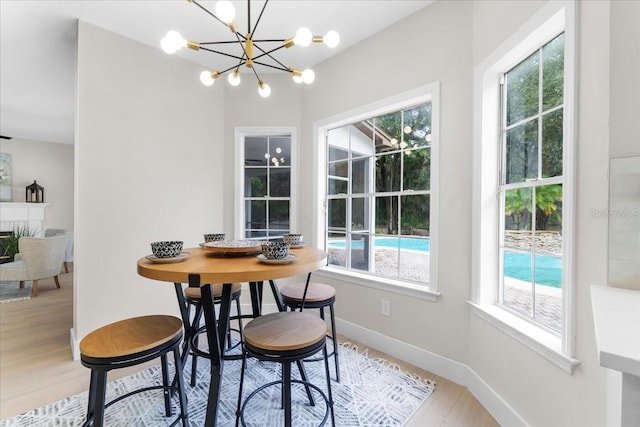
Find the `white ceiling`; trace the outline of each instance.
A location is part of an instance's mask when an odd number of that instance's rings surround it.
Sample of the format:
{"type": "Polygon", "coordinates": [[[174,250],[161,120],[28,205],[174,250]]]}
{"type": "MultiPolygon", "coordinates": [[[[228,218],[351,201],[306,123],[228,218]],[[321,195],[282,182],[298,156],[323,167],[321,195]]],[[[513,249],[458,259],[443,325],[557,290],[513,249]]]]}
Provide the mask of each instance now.
{"type": "MultiPolygon", "coordinates": [[[[79,19],[159,49],[160,39],[170,30],[177,30],[187,39],[202,41],[230,40],[232,35],[227,28],[193,4],[183,0],[76,0],[72,1],[34,0],[0,0],[0,135],[33,140],[73,144],[74,122],[76,20],[79,19]]],[[[424,7],[434,0],[336,0],[324,1],[302,0],[270,0],[253,38],[260,39],[292,37],[299,26],[308,26],[318,37],[333,29],[341,35],[341,44],[335,49],[317,45],[279,50],[273,54],[286,66],[301,69],[310,67],[351,46],[424,7]]],[[[235,65],[223,56],[203,51],[197,52],[184,49],[178,53],[189,60],[201,64],[205,68],[221,70],[235,65]]],[[[232,1],[237,10],[236,19],[240,33],[247,32],[247,1],[232,1]]],[[[251,1],[252,26],[254,25],[264,1],[251,1]]],[[[201,1],[202,5],[213,12],[215,1],[201,1]]],[[[275,45],[262,46],[271,49],[275,45]]]]}

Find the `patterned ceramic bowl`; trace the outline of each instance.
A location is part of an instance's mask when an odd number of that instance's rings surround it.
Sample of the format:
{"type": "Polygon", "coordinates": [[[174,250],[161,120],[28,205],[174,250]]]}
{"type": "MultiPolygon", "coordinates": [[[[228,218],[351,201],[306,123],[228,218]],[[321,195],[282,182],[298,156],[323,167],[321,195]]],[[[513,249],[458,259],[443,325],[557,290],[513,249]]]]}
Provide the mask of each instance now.
{"type": "Polygon", "coordinates": [[[205,243],[207,242],[220,241],[224,241],[226,236],[226,234],[222,233],[214,233],[210,234],[204,234],[204,239],[205,243]]]}
{"type": "Polygon", "coordinates": [[[291,245],[299,245],[302,243],[303,239],[303,234],[299,234],[289,233],[290,234],[285,234],[283,237],[283,242],[288,244],[291,245]]]}
{"type": "Polygon", "coordinates": [[[262,245],[262,253],[266,259],[284,259],[289,255],[289,251],[290,245],[286,243],[282,242],[267,242],[262,245]]]}
{"type": "Polygon", "coordinates": [[[169,258],[176,257],[180,255],[182,251],[183,243],[182,241],[160,241],[151,243],[152,251],[154,256],[158,258],[169,258]]]}

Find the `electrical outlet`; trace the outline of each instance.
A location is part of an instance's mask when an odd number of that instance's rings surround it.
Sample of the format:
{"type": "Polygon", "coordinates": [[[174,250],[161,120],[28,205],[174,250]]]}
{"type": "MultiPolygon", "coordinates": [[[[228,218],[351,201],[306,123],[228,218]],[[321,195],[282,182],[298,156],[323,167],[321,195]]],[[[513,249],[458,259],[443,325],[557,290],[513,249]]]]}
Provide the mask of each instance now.
{"type": "Polygon", "coordinates": [[[381,314],[384,316],[390,317],[391,315],[391,302],[387,300],[383,299],[381,301],[381,314]]]}

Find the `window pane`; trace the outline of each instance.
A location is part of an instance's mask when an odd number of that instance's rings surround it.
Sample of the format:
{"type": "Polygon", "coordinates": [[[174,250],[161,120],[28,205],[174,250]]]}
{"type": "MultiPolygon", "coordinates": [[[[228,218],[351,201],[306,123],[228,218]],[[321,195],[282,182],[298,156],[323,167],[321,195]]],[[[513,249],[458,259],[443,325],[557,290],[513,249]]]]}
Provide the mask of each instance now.
{"type": "Polygon", "coordinates": [[[258,166],[267,165],[268,159],[264,156],[268,151],[268,139],[265,137],[245,137],[245,166],[258,166]]]}
{"type": "Polygon", "coordinates": [[[271,159],[270,161],[272,166],[274,165],[278,166],[289,165],[291,164],[291,138],[287,136],[288,137],[271,137],[269,141],[269,152],[271,159]]]}
{"type": "Polygon", "coordinates": [[[395,154],[382,155],[378,156],[376,162],[376,191],[381,192],[400,191],[401,168],[400,161],[400,153],[393,153],[395,154]]]}
{"type": "Polygon", "coordinates": [[[431,170],[430,166],[431,148],[426,148],[424,149],[411,150],[403,152],[403,159],[404,163],[403,168],[403,190],[430,190],[430,178],[431,170]]]}
{"type": "Polygon", "coordinates": [[[538,112],[539,84],[539,63],[537,51],[506,74],[507,98],[506,102],[507,110],[507,126],[532,116],[538,112]]]}
{"type": "Polygon", "coordinates": [[[399,254],[399,239],[392,237],[385,237],[383,238],[377,237],[375,241],[375,263],[374,270],[376,274],[386,277],[397,278],[398,276],[399,254]]]}
{"type": "Polygon", "coordinates": [[[342,229],[346,229],[346,199],[330,199],[328,202],[328,214],[329,212],[328,225],[329,229],[333,229],[337,228],[342,229]]]}
{"type": "Polygon", "coordinates": [[[338,162],[330,164],[329,165],[328,175],[333,176],[339,177],[348,178],[348,162],[346,161],[340,161],[342,162],[338,162]]]}
{"type": "Polygon", "coordinates": [[[376,234],[397,235],[398,233],[398,197],[394,196],[390,196],[388,197],[376,197],[375,202],[375,213],[376,223],[375,230],[376,234]]]}
{"type": "Polygon", "coordinates": [[[535,255],[535,280],[536,284],[535,305],[534,317],[539,322],[554,330],[559,331],[562,329],[563,316],[562,303],[562,285],[561,281],[562,273],[562,258],[543,255],[535,255]]]}
{"type": "Polygon", "coordinates": [[[428,236],[429,234],[430,195],[410,195],[410,196],[401,196],[401,217],[402,235],[415,235],[428,236]]]}
{"type": "Polygon", "coordinates": [[[546,110],[555,106],[562,104],[563,100],[564,76],[564,34],[561,34],[549,43],[543,49],[543,108],[546,110]]]}
{"type": "Polygon", "coordinates": [[[563,110],[559,109],[544,116],[542,120],[542,177],[548,177],[561,176],[563,172],[563,110]]]}
{"type": "Polygon", "coordinates": [[[245,168],[245,197],[262,197],[267,196],[267,168],[245,168]]]}
{"type": "Polygon", "coordinates": [[[536,246],[535,251],[538,253],[552,254],[562,256],[562,208],[563,192],[561,184],[536,187],[536,246]]]}
{"type": "Polygon", "coordinates": [[[277,230],[271,230],[270,228],[268,235],[269,239],[278,239],[282,237],[283,235],[288,233],[290,231],[281,229],[277,230]]]}
{"type": "Polygon", "coordinates": [[[335,265],[345,267],[346,265],[346,235],[343,233],[339,233],[329,232],[328,235],[328,263],[331,265],[335,265]]]}
{"type": "Polygon", "coordinates": [[[503,303],[508,307],[527,316],[532,315],[532,306],[533,302],[531,280],[531,254],[505,250],[503,252],[503,303]]]}
{"type": "Polygon", "coordinates": [[[290,197],[290,168],[286,167],[271,167],[270,170],[270,197],[290,197]]]}
{"type": "Polygon", "coordinates": [[[423,239],[400,239],[399,278],[419,282],[429,282],[429,253],[427,249],[429,246],[429,240],[423,239]]]}
{"type": "Polygon", "coordinates": [[[348,188],[348,181],[330,178],[328,180],[328,194],[330,195],[343,194],[347,194],[348,188]]]}
{"type": "Polygon", "coordinates": [[[250,229],[266,229],[266,200],[246,200],[245,203],[245,216],[247,223],[245,228],[250,229]]]}
{"type": "Polygon", "coordinates": [[[364,198],[352,198],[352,222],[351,226],[353,231],[369,231],[369,218],[368,199],[364,198]]]}
{"type": "Polygon", "coordinates": [[[329,148],[328,161],[333,162],[331,161],[347,159],[348,155],[348,151],[345,149],[340,148],[333,146],[329,146],[329,148]]]}
{"type": "Polygon", "coordinates": [[[393,113],[381,116],[374,119],[375,131],[375,145],[376,153],[379,153],[399,149],[399,145],[402,140],[401,130],[402,120],[402,112],[395,112],[393,113]]]}
{"type": "Polygon", "coordinates": [[[370,242],[372,238],[367,234],[354,233],[350,235],[351,243],[351,253],[350,251],[351,268],[359,270],[368,271],[369,269],[369,252],[371,248],[370,242]]]}
{"type": "Polygon", "coordinates": [[[510,248],[516,248],[531,251],[532,209],[532,188],[521,188],[511,190],[505,191],[504,212],[504,246],[510,248]]]}
{"type": "Polygon", "coordinates": [[[373,123],[370,119],[365,121],[359,122],[349,127],[349,138],[351,154],[351,158],[364,157],[368,157],[373,155],[373,123]]]}
{"type": "Polygon", "coordinates": [[[365,158],[361,159],[355,160],[352,163],[352,193],[366,193],[370,192],[369,183],[369,166],[371,162],[371,158],[365,158]]]}
{"type": "Polygon", "coordinates": [[[348,158],[349,142],[349,125],[329,130],[327,134],[328,150],[328,161],[345,160],[348,158]]]}
{"type": "Polygon", "coordinates": [[[430,145],[431,137],[431,103],[405,111],[403,117],[404,121],[403,134],[403,138],[404,144],[401,144],[401,148],[409,148],[425,147],[430,145]]]}
{"type": "Polygon", "coordinates": [[[280,229],[285,230],[289,228],[289,200],[269,200],[269,229],[280,229]]]}
{"type": "Polygon", "coordinates": [[[262,238],[266,237],[266,231],[257,231],[247,230],[245,233],[245,237],[249,239],[262,238]]]}
{"type": "Polygon", "coordinates": [[[515,183],[538,177],[538,136],[537,119],[515,127],[507,131],[505,169],[506,174],[505,178],[507,183],[515,183]]]}

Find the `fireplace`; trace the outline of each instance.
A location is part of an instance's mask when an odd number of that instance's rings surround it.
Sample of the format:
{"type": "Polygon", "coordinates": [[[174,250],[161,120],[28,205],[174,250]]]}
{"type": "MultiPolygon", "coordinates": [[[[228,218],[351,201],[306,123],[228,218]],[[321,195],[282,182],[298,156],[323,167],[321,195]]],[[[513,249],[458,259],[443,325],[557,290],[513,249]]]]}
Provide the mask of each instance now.
{"type": "Polygon", "coordinates": [[[13,261],[9,256],[5,256],[5,247],[4,243],[6,239],[14,235],[12,231],[0,231],[0,264],[1,264],[13,261]]]}

